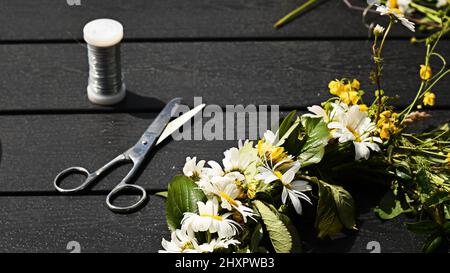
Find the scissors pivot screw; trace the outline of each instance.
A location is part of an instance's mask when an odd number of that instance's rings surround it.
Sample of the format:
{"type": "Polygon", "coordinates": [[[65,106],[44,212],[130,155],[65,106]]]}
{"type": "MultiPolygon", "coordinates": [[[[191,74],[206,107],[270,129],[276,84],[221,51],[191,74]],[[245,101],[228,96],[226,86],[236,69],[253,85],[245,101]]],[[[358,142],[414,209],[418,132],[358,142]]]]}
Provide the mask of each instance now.
{"type": "Polygon", "coordinates": [[[147,145],[149,143],[145,140],[143,141],[142,142],[143,145],[147,145]]]}

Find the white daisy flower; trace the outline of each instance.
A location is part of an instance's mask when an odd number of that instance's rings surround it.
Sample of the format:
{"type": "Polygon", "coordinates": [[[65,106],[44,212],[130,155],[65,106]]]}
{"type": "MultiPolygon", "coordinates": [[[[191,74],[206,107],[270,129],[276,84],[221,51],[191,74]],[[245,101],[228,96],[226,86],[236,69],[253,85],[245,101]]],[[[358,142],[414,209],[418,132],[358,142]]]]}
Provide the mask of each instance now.
{"type": "Polygon", "coordinates": [[[309,197],[303,193],[312,189],[310,185],[306,181],[298,180],[293,181],[297,172],[300,168],[300,162],[295,162],[292,167],[283,174],[279,171],[274,171],[268,168],[262,167],[259,168],[260,173],[257,177],[257,179],[262,180],[266,183],[271,183],[279,180],[283,184],[282,201],[285,205],[288,195],[297,213],[300,214],[302,213],[302,208],[301,204],[300,199],[303,199],[311,204],[311,201],[309,197]]]}
{"type": "Polygon", "coordinates": [[[378,36],[382,36],[384,34],[385,28],[378,24],[377,24],[375,28],[373,30],[374,35],[378,36]]]}
{"type": "Polygon", "coordinates": [[[226,218],[231,217],[232,213],[227,213],[223,215],[218,215],[219,206],[217,198],[213,197],[215,198],[209,200],[205,203],[201,202],[197,202],[199,213],[185,212],[182,221],[182,230],[189,232],[209,231],[211,233],[218,233],[219,238],[229,238],[237,234],[239,225],[238,223],[232,220],[226,218]]]}
{"type": "Polygon", "coordinates": [[[332,103],[331,102],[332,109],[329,114],[324,108],[320,107],[322,106],[315,105],[307,108],[311,113],[304,114],[303,116],[317,118],[323,118],[324,122],[328,123],[332,121],[336,121],[339,117],[340,113],[346,112],[348,110],[349,106],[343,102],[337,101],[332,103]]]}
{"type": "Polygon", "coordinates": [[[194,179],[198,179],[201,176],[203,168],[205,164],[205,162],[204,160],[200,160],[197,164],[197,158],[195,157],[192,158],[188,157],[186,158],[186,162],[183,168],[183,174],[188,177],[190,177],[194,179]]]}
{"type": "Polygon", "coordinates": [[[204,253],[211,253],[219,249],[227,249],[229,246],[241,244],[238,240],[232,239],[212,239],[209,243],[205,243],[201,245],[196,246],[196,250],[199,252],[204,253]]]}
{"type": "Polygon", "coordinates": [[[354,105],[346,112],[341,114],[338,122],[332,122],[328,124],[328,129],[337,129],[332,131],[332,137],[337,138],[340,143],[344,143],[350,141],[352,141],[355,147],[355,160],[368,159],[370,155],[370,150],[377,151],[381,151],[377,143],[382,143],[381,138],[370,136],[376,130],[376,126],[368,116],[367,112],[361,112],[358,105],[354,105]]]}
{"type": "Polygon", "coordinates": [[[245,171],[252,162],[253,156],[249,153],[241,153],[239,149],[234,147],[224,152],[224,158],[222,161],[224,167],[224,171],[227,172],[238,171],[242,173],[245,173],[245,171]]]}
{"type": "Polygon", "coordinates": [[[241,192],[237,186],[235,182],[237,177],[230,176],[228,175],[224,177],[215,177],[211,179],[211,183],[213,190],[214,194],[221,198],[221,207],[230,211],[235,210],[239,212],[242,215],[244,222],[247,222],[247,217],[253,218],[254,214],[252,209],[244,205],[237,199],[241,192]]]}
{"type": "Polygon", "coordinates": [[[395,11],[386,6],[382,5],[377,5],[377,7],[376,11],[380,13],[380,15],[384,15],[393,16],[402,23],[405,27],[409,29],[410,31],[415,32],[415,24],[407,19],[402,13],[398,12],[395,11]]]}
{"type": "Polygon", "coordinates": [[[399,8],[400,11],[404,14],[409,14],[414,10],[410,7],[410,3],[413,1],[411,0],[397,0],[397,4],[399,8]]]}
{"type": "Polygon", "coordinates": [[[449,0],[438,0],[436,6],[438,8],[444,7],[445,6],[449,4],[450,2],[449,0]]]}
{"type": "Polygon", "coordinates": [[[194,235],[192,233],[189,235],[184,231],[178,229],[171,233],[171,241],[168,241],[162,238],[162,246],[165,250],[159,250],[158,253],[200,253],[197,242],[194,235]]]}
{"type": "Polygon", "coordinates": [[[290,155],[289,157],[283,160],[282,160],[273,166],[271,168],[271,164],[267,164],[267,162],[262,166],[260,166],[256,169],[258,169],[258,173],[255,177],[256,180],[262,180],[264,183],[268,184],[279,179],[279,177],[283,174],[278,170],[277,170],[280,166],[290,161],[292,158],[290,155]]]}
{"type": "Polygon", "coordinates": [[[319,118],[323,118],[324,121],[328,123],[329,121],[329,116],[326,110],[321,107],[322,106],[316,105],[314,105],[310,107],[307,107],[308,111],[312,113],[309,113],[302,115],[306,117],[319,118]]]}
{"type": "Polygon", "coordinates": [[[264,140],[266,144],[275,145],[277,144],[279,140],[278,131],[275,133],[270,130],[267,130],[264,134],[264,140]]]}
{"type": "Polygon", "coordinates": [[[204,168],[205,174],[210,177],[219,176],[224,176],[225,174],[224,170],[223,169],[220,165],[220,164],[216,162],[211,160],[212,161],[208,161],[208,163],[209,167],[204,168]]]}
{"type": "Polygon", "coordinates": [[[300,163],[297,163],[287,171],[279,178],[283,185],[282,198],[283,205],[285,204],[288,196],[291,201],[295,210],[298,214],[302,214],[302,206],[300,200],[301,199],[305,200],[312,205],[310,198],[302,192],[312,191],[312,187],[308,183],[307,181],[299,180],[294,180],[295,175],[298,171],[300,167],[300,163]]]}

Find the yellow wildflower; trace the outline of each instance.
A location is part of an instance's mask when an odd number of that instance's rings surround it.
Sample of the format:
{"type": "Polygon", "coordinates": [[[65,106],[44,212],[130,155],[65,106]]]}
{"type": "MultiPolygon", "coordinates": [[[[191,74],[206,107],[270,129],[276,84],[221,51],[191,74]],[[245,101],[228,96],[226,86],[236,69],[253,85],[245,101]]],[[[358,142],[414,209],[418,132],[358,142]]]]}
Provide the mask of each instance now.
{"type": "Polygon", "coordinates": [[[362,112],[367,112],[368,110],[368,108],[366,104],[360,104],[359,106],[359,110],[362,112]]]}
{"type": "Polygon", "coordinates": [[[353,79],[352,83],[351,84],[352,88],[355,90],[360,90],[360,83],[357,79],[353,79]]]}
{"type": "Polygon", "coordinates": [[[420,65],[421,69],[420,67],[420,76],[422,80],[429,80],[432,76],[432,71],[430,66],[422,65],[420,65]]]}
{"type": "Polygon", "coordinates": [[[336,80],[332,81],[331,81],[328,86],[331,94],[334,95],[340,96],[340,94],[344,91],[345,87],[342,81],[336,80]]]}
{"type": "Polygon", "coordinates": [[[359,93],[355,91],[347,91],[349,92],[344,92],[339,95],[340,99],[346,104],[350,105],[351,104],[356,105],[359,100],[359,93]]]}
{"type": "Polygon", "coordinates": [[[383,123],[383,124],[380,131],[380,138],[384,140],[389,139],[390,137],[390,128],[389,123],[383,123]]]}
{"type": "Polygon", "coordinates": [[[377,124],[377,126],[379,129],[380,138],[384,140],[385,140],[389,139],[391,134],[393,134],[398,133],[399,129],[396,125],[398,122],[398,118],[399,114],[397,113],[392,113],[391,111],[387,110],[385,111],[384,111],[380,114],[380,118],[377,124]]]}
{"type": "Polygon", "coordinates": [[[385,110],[387,111],[383,111],[380,115],[380,118],[384,120],[388,119],[390,118],[392,113],[390,112],[392,111],[385,110]]]}
{"type": "Polygon", "coordinates": [[[435,98],[436,98],[435,94],[431,92],[426,92],[423,99],[423,103],[426,107],[427,105],[431,106],[434,106],[435,102],[435,98]]]}

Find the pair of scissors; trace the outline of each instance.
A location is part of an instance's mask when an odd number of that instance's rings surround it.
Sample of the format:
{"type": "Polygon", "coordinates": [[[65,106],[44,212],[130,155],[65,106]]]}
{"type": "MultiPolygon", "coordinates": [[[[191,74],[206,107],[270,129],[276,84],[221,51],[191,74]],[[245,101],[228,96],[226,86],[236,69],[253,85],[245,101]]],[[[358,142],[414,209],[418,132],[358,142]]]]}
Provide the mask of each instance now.
{"type": "Polygon", "coordinates": [[[64,170],[58,174],[54,180],[54,186],[56,190],[62,193],[75,193],[83,190],[97,180],[106,171],[117,165],[124,162],[133,164],[132,168],[119,184],[107,195],[106,200],[107,207],[114,212],[127,213],[135,210],[141,207],[147,199],[147,194],[145,189],[141,186],[129,183],[138,170],[142,163],[153,147],[161,142],[194,116],[206,105],[203,104],[198,106],[182,115],[173,121],[169,123],[181,101],[181,98],[175,98],[166,105],[153,122],[144,133],[136,144],[94,172],[90,172],[86,169],[82,167],[71,167],[64,170]],[[124,193],[128,190],[133,190],[139,192],[139,199],[134,203],[128,206],[119,206],[113,204],[113,199],[124,193]],[[69,189],[61,187],[61,183],[64,179],[73,174],[81,174],[87,177],[79,186],[69,189]]]}

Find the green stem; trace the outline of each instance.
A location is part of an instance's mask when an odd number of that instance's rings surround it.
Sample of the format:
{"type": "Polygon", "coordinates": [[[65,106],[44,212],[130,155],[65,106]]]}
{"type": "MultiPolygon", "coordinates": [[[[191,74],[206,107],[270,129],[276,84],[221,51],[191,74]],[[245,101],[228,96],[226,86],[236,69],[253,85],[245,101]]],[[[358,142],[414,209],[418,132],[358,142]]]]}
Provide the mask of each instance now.
{"type": "Polygon", "coordinates": [[[311,5],[315,3],[318,0],[310,0],[308,1],[299,7],[292,11],[288,14],[275,23],[274,28],[279,28],[291,21],[293,19],[303,11],[311,5]]]}
{"type": "Polygon", "coordinates": [[[397,147],[399,148],[408,150],[412,150],[414,151],[428,154],[446,158],[446,155],[444,155],[437,153],[424,150],[418,150],[417,147],[412,147],[402,146],[397,147]]]}
{"type": "Polygon", "coordinates": [[[377,87],[378,92],[376,97],[377,99],[377,105],[376,118],[375,116],[376,121],[374,122],[378,123],[379,117],[381,113],[382,102],[381,85],[382,60],[381,56],[384,45],[387,37],[392,27],[393,23],[392,17],[387,28],[385,32],[379,48],[376,50],[377,37],[375,37],[374,47],[374,51],[375,73],[375,79],[377,87]]]}
{"type": "MultiPolygon", "coordinates": [[[[416,96],[411,104],[404,110],[400,113],[403,115],[402,121],[400,123],[401,125],[410,113],[415,105],[422,94],[423,89],[425,88],[428,81],[424,80],[422,80],[421,84],[417,93],[416,96]]],[[[430,44],[427,45],[427,50],[425,60],[425,66],[428,66],[429,62],[430,52],[432,52],[430,49],[430,44]]]]}
{"type": "Polygon", "coordinates": [[[380,45],[379,51],[379,55],[381,56],[381,52],[384,46],[386,38],[387,38],[388,34],[390,31],[392,27],[393,23],[393,19],[391,18],[390,22],[386,30],[380,45]]]}

